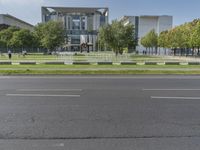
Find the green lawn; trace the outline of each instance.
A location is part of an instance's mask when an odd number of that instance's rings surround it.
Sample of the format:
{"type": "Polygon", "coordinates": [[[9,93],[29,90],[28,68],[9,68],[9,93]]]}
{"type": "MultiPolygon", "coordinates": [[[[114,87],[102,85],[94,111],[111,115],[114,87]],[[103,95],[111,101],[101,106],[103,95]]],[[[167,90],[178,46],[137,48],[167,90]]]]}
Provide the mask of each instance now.
{"type": "Polygon", "coordinates": [[[189,69],[200,69],[200,65],[53,65],[39,64],[37,65],[0,65],[0,69],[6,69],[4,68],[11,69],[40,69],[38,68],[45,69],[74,69],[94,69],[103,68],[107,69],[111,68],[116,69],[121,69],[125,68],[129,69],[134,68],[141,68],[146,69],[150,68],[161,69],[165,69],[163,68],[170,69],[182,68],[189,69]]]}
{"type": "MultiPolygon", "coordinates": [[[[78,61],[87,61],[91,62],[106,61],[118,62],[123,61],[135,61],[139,62],[150,61],[156,61],[161,62],[173,60],[167,57],[156,56],[140,55],[127,54],[119,55],[117,58],[113,52],[92,52],[90,53],[77,53],[77,55],[67,54],[69,55],[58,55],[60,56],[52,55],[44,55],[41,53],[29,53],[31,54],[27,55],[25,57],[21,56],[23,55],[13,54],[11,61],[13,62],[26,61],[35,61],[39,62],[52,61],[63,61],[67,62],[78,61]]],[[[4,55],[0,55],[0,61],[2,61],[9,60],[7,54],[2,54],[4,55]]],[[[180,59],[172,59],[175,61],[179,61],[184,62],[184,60],[180,59]]]]}
{"type": "Polygon", "coordinates": [[[127,74],[125,75],[143,74],[175,74],[186,75],[184,74],[191,75],[198,75],[200,74],[200,70],[198,71],[184,71],[168,70],[164,71],[158,70],[123,70],[114,70],[116,71],[110,70],[79,70],[75,71],[71,70],[32,70],[26,69],[28,70],[2,70],[1,69],[0,74],[5,75],[93,75],[97,74],[102,75],[100,74],[104,75],[109,74],[118,75],[127,74]]]}
{"type": "MultiPolygon", "coordinates": [[[[93,62],[100,61],[109,61],[118,62],[127,60],[132,61],[133,59],[133,57],[131,55],[127,54],[119,55],[117,58],[113,52],[92,52],[90,53],[77,53],[77,55],[57,55],[59,56],[53,55],[44,55],[40,53],[37,54],[35,53],[27,55],[24,57],[21,55],[17,54],[13,54],[11,59],[13,62],[24,61],[36,61],[41,62],[50,60],[55,61],[89,61],[93,62]]],[[[7,54],[2,54],[4,55],[0,55],[0,60],[9,60],[7,54]]],[[[149,56],[148,58],[146,55],[145,59],[153,59],[153,57],[149,56]]],[[[139,57],[138,58],[139,60],[139,57]]],[[[141,61],[141,58],[140,59],[141,61]]]]}
{"type": "MultiPolygon", "coordinates": [[[[156,65],[52,65],[38,64],[36,65],[0,65],[0,74],[200,74],[200,65],[166,65],[162,64],[156,65]]],[[[0,61],[12,61],[12,62],[33,61],[40,63],[51,61],[62,61],[66,62],[81,61],[88,61],[92,62],[105,61],[113,61],[114,63],[122,61],[136,61],[141,63],[147,61],[156,61],[160,62],[171,61],[178,61],[185,62],[184,59],[169,59],[169,57],[148,56],[132,55],[127,55],[125,54],[116,58],[112,52],[101,53],[97,53],[93,52],[88,54],[86,53],[80,54],[73,56],[56,56],[52,55],[34,54],[28,55],[24,57],[23,56],[13,55],[12,59],[9,60],[6,54],[0,57],[0,61]]]]}
{"type": "Polygon", "coordinates": [[[166,65],[118,65],[47,65],[42,64],[38,65],[0,65],[0,74],[7,75],[14,74],[12,75],[21,74],[200,74],[200,66],[179,65],[174,66],[166,65]]]}

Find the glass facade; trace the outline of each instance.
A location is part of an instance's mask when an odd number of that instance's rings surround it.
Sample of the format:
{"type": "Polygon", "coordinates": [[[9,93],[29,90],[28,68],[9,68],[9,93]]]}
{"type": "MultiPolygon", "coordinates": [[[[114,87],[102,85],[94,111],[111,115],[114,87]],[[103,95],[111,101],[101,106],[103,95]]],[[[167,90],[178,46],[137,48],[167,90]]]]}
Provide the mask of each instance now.
{"type": "Polygon", "coordinates": [[[81,19],[81,30],[86,30],[86,17],[84,15],[81,19]]]}
{"type": "Polygon", "coordinates": [[[100,16],[100,25],[103,26],[104,25],[106,21],[106,17],[104,16],[100,16]]]}
{"type": "Polygon", "coordinates": [[[80,30],[81,20],[80,21],[80,16],[72,16],[72,29],[75,30],[80,30]]]}
{"type": "Polygon", "coordinates": [[[71,35],[71,44],[80,44],[80,36],[78,35],[71,35]]]}
{"type": "Polygon", "coordinates": [[[46,7],[42,7],[42,18],[43,22],[46,22],[50,20],[59,21],[63,21],[63,23],[68,41],[67,40],[66,46],[68,49],[73,51],[80,50],[80,45],[84,43],[89,43],[91,48],[89,49],[95,50],[96,48],[96,43],[97,35],[99,27],[100,27],[108,23],[108,8],[70,8],[50,7],[52,8],[46,7]]]}

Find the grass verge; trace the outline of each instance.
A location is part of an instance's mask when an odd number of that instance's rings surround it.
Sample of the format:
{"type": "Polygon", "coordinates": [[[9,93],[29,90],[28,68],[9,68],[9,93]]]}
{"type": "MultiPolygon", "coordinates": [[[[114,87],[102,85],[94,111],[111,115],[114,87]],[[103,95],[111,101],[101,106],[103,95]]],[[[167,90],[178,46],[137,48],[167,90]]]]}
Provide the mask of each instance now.
{"type": "Polygon", "coordinates": [[[200,75],[200,70],[192,71],[185,71],[167,70],[35,70],[28,69],[24,70],[0,70],[0,74],[3,75],[126,75],[143,74],[161,74],[184,75],[200,75]]]}
{"type": "Polygon", "coordinates": [[[174,69],[178,68],[177,69],[183,68],[188,69],[200,69],[200,65],[62,65],[58,64],[60,65],[55,65],[49,64],[51,65],[42,64],[38,64],[36,65],[0,65],[0,70],[3,69],[22,69],[59,69],[73,69],[71,68],[80,69],[91,69],[96,68],[94,69],[103,68],[107,69],[112,68],[114,69],[121,68],[119,69],[124,68],[142,68],[146,69],[151,68],[155,68],[160,69],[158,68],[164,69],[162,68],[170,69],[170,68],[174,69]]]}

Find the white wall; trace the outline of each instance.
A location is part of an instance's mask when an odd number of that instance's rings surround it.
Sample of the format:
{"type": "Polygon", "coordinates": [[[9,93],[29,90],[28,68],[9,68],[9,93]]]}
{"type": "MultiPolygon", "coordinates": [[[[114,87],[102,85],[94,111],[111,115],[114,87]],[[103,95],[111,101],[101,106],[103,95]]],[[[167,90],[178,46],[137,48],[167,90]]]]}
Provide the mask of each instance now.
{"type": "Polygon", "coordinates": [[[160,16],[158,20],[158,29],[160,34],[162,31],[164,31],[168,30],[172,28],[173,20],[171,16],[160,16]]]}
{"type": "Polygon", "coordinates": [[[95,14],[93,17],[93,30],[98,30],[100,27],[100,15],[99,14],[95,14]]]}
{"type": "Polygon", "coordinates": [[[82,44],[83,43],[87,43],[88,42],[87,37],[87,35],[80,35],[80,43],[82,44]]]}
{"type": "Polygon", "coordinates": [[[158,17],[151,17],[147,16],[149,17],[140,17],[139,20],[139,30],[138,37],[141,38],[143,37],[149,32],[153,29],[158,33],[158,25],[157,27],[158,23],[158,17]]]}
{"type": "Polygon", "coordinates": [[[172,16],[143,16],[139,17],[139,28],[138,35],[139,41],[138,45],[139,44],[136,49],[137,49],[141,54],[144,49],[145,51],[145,49],[140,43],[140,39],[143,37],[149,32],[153,29],[155,30],[157,34],[159,34],[163,31],[168,30],[172,28],[173,20],[172,16]]]}

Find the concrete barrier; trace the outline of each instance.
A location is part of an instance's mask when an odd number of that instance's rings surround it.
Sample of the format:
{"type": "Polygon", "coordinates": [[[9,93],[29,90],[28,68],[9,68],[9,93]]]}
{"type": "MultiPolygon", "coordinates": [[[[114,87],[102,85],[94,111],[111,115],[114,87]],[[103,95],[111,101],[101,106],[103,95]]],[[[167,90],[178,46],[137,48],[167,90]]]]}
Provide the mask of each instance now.
{"type": "Polygon", "coordinates": [[[200,62],[188,62],[188,65],[200,65],[200,62]]]}
{"type": "Polygon", "coordinates": [[[90,65],[92,63],[88,62],[74,62],[71,64],[76,65],[90,65]]]}
{"type": "Polygon", "coordinates": [[[19,62],[20,65],[36,65],[36,62],[19,62]]]}
{"type": "Polygon", "coordinates": [[[66,63],[62,62],[44,62],[44,64],[49,65],[64,65],[66,63]]]}
{"type": "Polygon", "coordinates": [[[12,65],[12,62],[5,61],[1,61],[0,64],[1,65],[12,65]]]}
{"type": "Polygon", "coordinates": [[[97,62],[98,65],[112,65],[114,63],[112,62],[97,62]]]}
{"type": "Polygon", "coordinates": [[[180,65],[180,62],[165,62],[165,65],[180,65]]]}
{"type": "Polygon", "coordinates": [[[121,62],[121,65],[137,65],[137,62],[121,62]]]}
{"type": "Polygon", "coordinates": [[[143,64],[148,65],[157,65],[157,62],[146,62],[143,64]]]}

